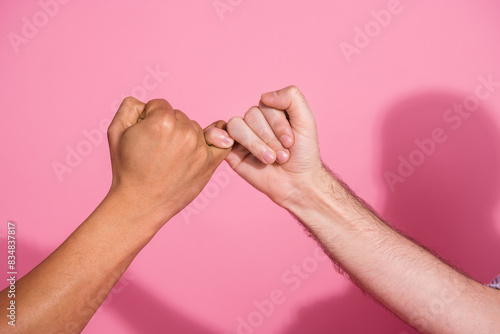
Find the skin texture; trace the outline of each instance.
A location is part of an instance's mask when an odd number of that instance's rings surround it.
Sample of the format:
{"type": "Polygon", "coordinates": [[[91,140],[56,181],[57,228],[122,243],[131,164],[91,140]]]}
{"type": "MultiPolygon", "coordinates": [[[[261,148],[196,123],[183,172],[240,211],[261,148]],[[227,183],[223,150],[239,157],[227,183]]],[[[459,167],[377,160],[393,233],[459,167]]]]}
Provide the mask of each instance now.
{"type": "MultiPolygon", "coordinates": [[[[166,100],[153,100],[145,104],[133,98],[126,98],[122,103],[108,130],[108,135],[113,175],[110,191],[100,205],[68,238],[57,250],[16,283],[16,323],[15,327],[7,325],[7,321],[0,321],[0,333],[79,333],[86,325],[110,291],[138,253],[164,224],[194,199],[204,187],[217,167],[231,150],[206,144],[203,129],[179,110],[174,110],[166,100]]],[[[232,139],[217,135],[216,122],[206,129],[214,138],[212,142],[220,147],[230,147],[232,139]]],[[[5,310],[9,302],[6,289],[0,292],[0,307],[5,310]]]]}
{"type": "Polygon", "coordinates": [[[258,107],[252,107],[243,118],[235,117],[228,121],[227,131],[236,142],[226,160],[238,174],[280,206],[291,212],[316,239],[331,258],[360,288],[372,296],[401,319],[422,333],[500,333],[500,292],[485,286],[465,276],[395,230],[385,222],[322,163],[319,152],[315,120],[313,114],[301,92],[294,85],[274,92],[263,94],[258,107]],[[271,149],[275,155],[286,146],[290,154],[286,162],[273,163],[265,158],[264,152],[271,149]],[[286,120],[285,109],[291,121],[286,120]],[[263,117],[269,125],[263,125],[263,117]]]}
{"type": "MultiPolygon", "coordinates": [[[[204,130],[179,110],[174,110],[165,100],[153,100],[145,104],[132,98],[124,99],[108,131],[113,177],[109,193],[96,209],[58,249],[17,283],[16,304],[23,306],[17,308],[18,326],[12,327],[0,321],[0,332],[19,333],[80,333],[117,281],[138,253],[164,224],[197,196],[223,159],[243,178],[297,218],[321,244],[327,253],[357,285],[406,322],[423,333],[500,333],[500,293],[465,276],[393,229],[324,166],[320,157],[314,116],[301,92],[294,85],[278,91],[263,94],[259,106],[250,108],[243,118],[234,117],[226,124],[222,121],[215,122],[204,130]]],[[[8,307],[7,288],[0,293],[0,307],[8,307]]]]}

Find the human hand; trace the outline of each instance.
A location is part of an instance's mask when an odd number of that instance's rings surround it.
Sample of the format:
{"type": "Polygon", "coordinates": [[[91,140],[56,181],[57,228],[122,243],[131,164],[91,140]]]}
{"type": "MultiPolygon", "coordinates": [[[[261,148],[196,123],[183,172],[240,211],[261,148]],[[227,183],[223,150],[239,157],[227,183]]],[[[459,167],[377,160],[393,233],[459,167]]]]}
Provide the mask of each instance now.
{"type": "Polygon", "coordinates": [[[302,189],[317,182],[318,177],[324,169],[320,158],[315,120],[313,114],[304,97],[297,87],[290,86],[277,91],[263,94],[258,107],[253,107],[245,114],[244,118],[238,117],[231,118],[227,125],[228,134],[236,141],[226,160],[233,169],[249,183],[272,199],[276,203],[285,208],[292,202],[298,201],[303,193],[302,189]],[[289,122],[286,116],[285,109],[289,117],[289,122]]]}
{"type": "MultiPolygon", "coordinates": [[[[163,224],[187,205],[198,195],[209,180],[216,168],[224,159],[230,151],[232,140],[224,140],[217,131],[210,130],[212,139],[219,147],[208,145],[205,140],[204,131],[197,122],[190,120],[182,111],[173,109],[167,101],[159,99],[150,101],[146,104],[130,97],[124,99],[108,129],[108,135],[113,175],[110,194],[119,196],[126,208],[141,218],[151,218],[155,229],[159,229],[163,224]]],[[[214,127],[214,123],[207,129],[214,127]]]]}

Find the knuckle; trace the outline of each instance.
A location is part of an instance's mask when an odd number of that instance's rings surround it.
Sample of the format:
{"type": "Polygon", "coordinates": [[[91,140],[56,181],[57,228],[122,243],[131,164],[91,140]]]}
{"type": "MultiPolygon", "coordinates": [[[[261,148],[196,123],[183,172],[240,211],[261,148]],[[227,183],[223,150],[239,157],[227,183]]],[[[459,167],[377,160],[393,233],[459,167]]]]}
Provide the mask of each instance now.
{"type": "Polygon", "coordinates": [[[164,99],[159,98],[157,99],[153,99],[147,102],[146,108],[150,111],[158,109],[162,110],[169,111],[173,110],[169,103],[164,99]]]}
{"type": "Polygon", "coordinates": [[[285,120],[275,120],[271,125],[273,129],[273,131],[277,134],[275,135],[280,135],[286,133],[289,126],[288,121],[286,121],[286,119],[283,115],[283,119],[285,120]]]}
{"type": "Polygon", "coordinates": [[[244,122],[243,118],[239,116],[234,116],[236,117],[232,117],[227,123],[227,128],[229,133],[230,132],[236,128],[239,123],[240,125],[243,121],[244,122]]]}
{"type": "Polygon", "coordinates": [[[183,138],[184,145],[185,145],[190,148],[195,148],[198,143],[198,134],[192,127],[190,128],[186,127],[180,134],[183,138]]]}
{"type": "Polygon", "coordinates": [[[128,96],[124,98],[122,102],[123,105],[132,106],[134,106],[139,103],[139,100],[131,96],[128,96]]]}
{"type": "Polygon", "coordinates": [[[294,95],[300,94],[300,91],[298,87],[294,85],[291,85],[287,87],[288,92],[294,95]]]}
{"type": "Polygon", "coordinates": [[[156,115],[156,117],[150,125],[151,131],[157,134],[161,135],[165,133],[170,133],[174,128],[175,124],[175,120],[172,119],[169,114],[165,113],[161,113],[161,114],[156,115]]]}
{"type": "Polygon", "coordinates": [[[191,122],[194,129],[198,132],[203,131],[203,130],[197,121],[193,120],[190,120],[190,122],[191,122]]]}
{"type": "Polygon", "coordinates": [[[261,112],[261,111],[257,106],[253,106],[246,112],[244,116],[244,120],[247,122],[249,121],[256,120],[261,112]]]}
{"type": "Polygon", "coordinates": [[[159,98],[155,99],[153,99],[149,101],[148,100],[148,105],[153,106],[164,105],[168,103],[165,99],[159,98]]]}
{"type": "Polygon", "coordinates": [[[256,141],[252,141],[247,138],[245,141],[247,143],[244,145],[252,154],[262,151],[264,151],[264,149],[260,149],[260,144],[255,142],[256,141]]]}
{"type": "Polygon", "coordinates": [[[162,113],[158,122],[160,129],[165,130],[171,130],[173,127],[175,122],[170,115],[166,113],[162,113]]]}
{"type": "Polygon", "coordinates": [[[279,140],[275,138],[272,138],[265,144],[274,150],[279,150],[283,148],[280,141],[279,140]]]}

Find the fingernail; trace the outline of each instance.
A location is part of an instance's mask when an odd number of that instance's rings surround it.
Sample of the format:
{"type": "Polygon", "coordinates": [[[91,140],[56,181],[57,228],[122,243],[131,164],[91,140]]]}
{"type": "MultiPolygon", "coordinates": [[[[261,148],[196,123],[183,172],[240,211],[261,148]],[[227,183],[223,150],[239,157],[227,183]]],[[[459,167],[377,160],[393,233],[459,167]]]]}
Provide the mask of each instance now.
{"type": "Polygon", "coordinates": [[[283,150],[281,150],[277,152],[277,159],[280,164],[286,163],[288,161],[289,157],[289,153],[283,150]]]}
{"type": "Polygon", "coordinates": [[[280,137],[280,141],[285,148],[290,148],[292,146],[293,142],[291,137],[287,135],[284,135],[280,137]]]}
{"type": "Polygon", "coordinates": [[[263,158],[266,163],[269,164],[273,164],[275,162],[276,158],[275,154],[274,152],[269,150],[265,150],[263,154],[263,158]]]}
{"type": "Polygon", "coordinates": [[[272,95],[272,97],[276,99],[278,96],[277,91],[271,91],[273,92],[269,92],[262,94],[262,97],[266,96],[271,97],[270,95],[272,95]]]}
{"type": "Polygon", "coordinates": [[[225,136],[223,138],[223,143],[226,147],[226,148],[230,147],[234,144],[234,140],[231,137],[225,136]]]}

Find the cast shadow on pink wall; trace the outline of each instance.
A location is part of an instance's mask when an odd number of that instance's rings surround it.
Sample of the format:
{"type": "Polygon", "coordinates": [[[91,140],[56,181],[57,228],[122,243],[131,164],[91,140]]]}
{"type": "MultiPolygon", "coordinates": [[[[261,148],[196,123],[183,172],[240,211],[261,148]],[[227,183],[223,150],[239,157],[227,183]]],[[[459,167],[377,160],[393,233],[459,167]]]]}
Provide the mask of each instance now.
{"type": "MultiPolygon", "coordinates": [[[[494,227],[493,212],[498,200],[500,149],[500,133],[484,105],[460,121],[448,109],[463,101],[464,96],[445,92],[428,92],[408,97],[393,105],[385,114],[382,126],[381,154],[379,175],[382,179],[380,192],[385,194],[385,204],[381,214],[396,227],[435,252],[440,256],[481,282],[486,283],[500,272],[500,261],[491,254],[496,254],[500,236],[494,227]],[[431,144],[428,140],[436,129],[442,129],[441,139],[448,138],[443,142],[431,144]],[[397,171],[404,159],[412,165],[404,163],[407,169],[402,177],[397,171]],[[396,183],[393,177],[386,180],[387,172],[399,175],[396,183]],[[414,153],[417,149],[424,153],[414,153]]],[[[290,325],[280,334],[372,333],[395,334],[415,332],[352,285],[344,295],[325,298],[298,311],[290,325]]],[[[146,289],[136,282],[131,281],[104,307],[113,309],[128,327],[139,333],[174,333],[197,334],[214,332],[160,300],[150,292],[162,286],[146,289]]],[[[21,254],[24,265],[31,268],[43,259],[40,250],[32,248],[25,242],[21,254]]]]}
{"type": "MultiPolygon", "coordinates": [[[[122,318],[122,322],[127,324],[136,333],[175,333],[198,334],[204,333],[211,334],[215,334],[215,332],[199,323],[194,319],[178,311],[153,295],[153,294],[138,284],[131,283],[129,287],[126,287],[122,293],[117,295],[116,299],[112,301],[111,307],[122,318]]],[[[162,290],[161,286],[150,287],[152,290],[157,289],[162,290]]]]}
{"type": "MultiPolygon", "coordinates": [[[[162,289],[161,286],[148,287],[147,289],[135,280],[137,276],[132,271],[127,271],[117,284],[94,317],[97,317],[103,309],[115,311],[124,327],[128,328],[134,333],[172,333],[199,334],[203,333],[210,334],[218,334],[213,331],[188,315],[181,312],[170,306],[154,295],[154,291],[162,289]]],[[[18,258],[24,269],[30,270],[40,263],[51,252],[48,250],[43,250],[30,246],[28,240],[22,241],[23,246],[18,251],[18,258]]],[[[82,333],[96,333],[92,331],[87,327],[82,333]]],[[[108,329],[101,329],[97,333],[102,333],[110,330],[108,329]]],[[[95,303],[96,296],[88,302],[95,303]]],[[[72,319],[67,319],[69,323],[72,319]]]]}
{"type": "MultiPolygon", "coordinates": [[[[482,283],[487,283],[500,273],[500,261],[497,256],[500,236],[494,225],[494,211],[499,198],[500,132],[485,106],[488,102],[483,102],[477,110],[469,113],[462,111],[462,116],[454,110],[454,104],[462,104],[466,95],[436,91],[415,94],[395,103],[384,115],[381,128],[380,163],[381,191],[385,196],[385,205],[380,213],[397,228],[433,251],[445,260],[482,283]],[[402,176],[398,172],[398,167],[402,172],[402,176]]],[[[338,297],[328,297],[301,309],[287,330],[280,334],[325,333],[417,333],[352,285],[345,295],[338,297]]]]}

